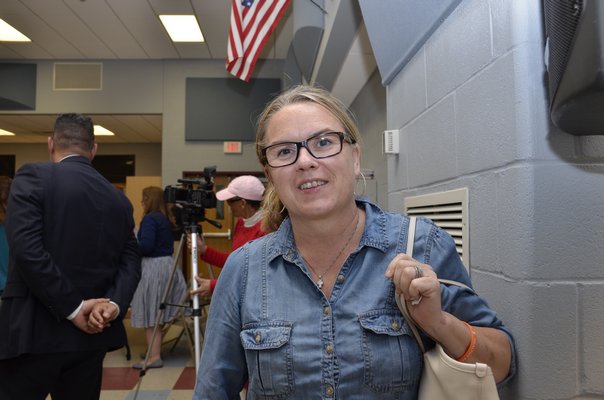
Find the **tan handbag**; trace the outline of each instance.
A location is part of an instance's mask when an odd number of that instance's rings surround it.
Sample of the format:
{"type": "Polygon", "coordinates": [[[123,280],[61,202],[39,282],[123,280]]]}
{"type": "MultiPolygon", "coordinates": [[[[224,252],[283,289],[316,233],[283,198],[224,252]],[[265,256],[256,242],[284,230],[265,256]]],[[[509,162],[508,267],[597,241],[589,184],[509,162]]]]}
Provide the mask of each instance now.
{"type": "MultiPolygon", "coordinates": [[[[405,300],[402,295],[396,297],[396,302],[408,323],[419,346],[424,355],[424,364],[418,394],[418,400],[499,400],[499,397],[494,377],[491,368],[485,363],[462,363],[448,356],[438,342],[433,349],[426,352],[416,324],[409,314],[405,300]]],[[[415,232],[416,218],[411,216],[407,245],[407,254],[412,257],[415,232]]],[[[440,283],[468,287],[464,284],[454,281],[439,279],[440,283]]]]}

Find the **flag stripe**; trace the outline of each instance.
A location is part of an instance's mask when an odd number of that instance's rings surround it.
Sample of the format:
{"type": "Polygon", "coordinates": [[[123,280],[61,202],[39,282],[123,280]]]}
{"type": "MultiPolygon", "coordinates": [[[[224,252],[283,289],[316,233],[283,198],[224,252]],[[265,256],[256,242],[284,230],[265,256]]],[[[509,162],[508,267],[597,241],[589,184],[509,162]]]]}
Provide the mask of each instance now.
{"type": "Polygon", "coordinates": [[[231,15],[231,24],[229,34],[226,65],[226,69],[232,74],[243,80],[248,81],[260,53],[291,1],[292,0],[255,0],[250,8],[242,5],[240,0],[232,0],[231,15]]]}
{"type": "MultiPolygon", "coordinates": [[[[228,52],[232,55],[229,59],[229,61],[233,61],[233,59],[239,56],[243,53],[241,40],[240,40],[242,32],[241,22],[240,13],[239,15],[240,10],[233,3],[231,18],[231,25],[229,37],[229,41],[228,52]]],[[[236,0],[232,0],[235,2],[236,0]]]]}
{"type": "Polygon", "coordinates": [[[271,27],[274,22],[274,15],[270,14],[275,11],[275,4],[273,3],[268,5],[268,7],[264,7],[254,16],[254,20],[250,30],[245,35],[246,38],[245,43],[246,53],[250,54],[250,48],[256,45],[257,41],[268,38],[267,31],[271,27]]]}
{"type": "Polygon", "coordinates": [[[245,67],[241,74],[244,76],[248,76],[251,74],[251,70],[261,50],[270,36],[269,30],[273,28],[274,18],[271,19],[271,12],[273,12],[275,8],[275,3],[266,2],[260,10],[254,16],[254,20],[250,30],[246,35],[246,39],[244,45],[245,50],[244,55],[244,59],[248,60],[252,60],[252,63],[248,62],[245,63],[245,67]]]}

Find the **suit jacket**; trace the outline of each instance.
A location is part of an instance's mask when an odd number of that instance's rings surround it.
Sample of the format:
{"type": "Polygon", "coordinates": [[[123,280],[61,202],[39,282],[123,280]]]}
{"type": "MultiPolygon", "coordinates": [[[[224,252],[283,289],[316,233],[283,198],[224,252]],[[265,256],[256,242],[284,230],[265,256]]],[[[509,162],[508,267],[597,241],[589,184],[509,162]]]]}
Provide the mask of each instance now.
{"type": "Polygon", "coordinates": [[[132,205],[125,196],[94,169],[87,157],[71,156],[58,163],[51,162],[28,164],[19,169],[12,184],[5,223],[10,251],[9,269],[6,287],[0,305],[0,359],[6,359],[29,353],[67,352],[100,348],[119,348],[126,344],[126,335],[122,321],[140,279],[140,256],[135,236],[132,205]],[[85,334],[66,319],[83,300],[91,298],[109,298],[120,306],[120,317],[100,334],[85,334]]]}

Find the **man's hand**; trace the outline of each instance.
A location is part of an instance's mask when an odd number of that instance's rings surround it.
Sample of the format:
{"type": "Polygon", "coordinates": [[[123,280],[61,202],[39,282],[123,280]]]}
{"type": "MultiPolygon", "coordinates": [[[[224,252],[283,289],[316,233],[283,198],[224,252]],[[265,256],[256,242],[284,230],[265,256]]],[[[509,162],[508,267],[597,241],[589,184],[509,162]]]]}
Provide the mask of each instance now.
{"type": "Polygon", "coordinates": [[[97,304],[109,304],[109,299],[101,298],[99,299],[89,299],[84,301],[82,307],[79,312],[71,321],[76,327],[86,333],[92,334],[103,331],[96,328],[91,328],[88,323],[88,318],[92,311],[93,307],[97,304]]]}
{"type": "Polygon", "coordinates": [[[88,328],[95,331],[100,332],[106,327],[110,326],[110,322],[117,318],[119,309],[114,303],[108,301],[94,304],[93,308],[89,315],[88,322],[88,328]]]}

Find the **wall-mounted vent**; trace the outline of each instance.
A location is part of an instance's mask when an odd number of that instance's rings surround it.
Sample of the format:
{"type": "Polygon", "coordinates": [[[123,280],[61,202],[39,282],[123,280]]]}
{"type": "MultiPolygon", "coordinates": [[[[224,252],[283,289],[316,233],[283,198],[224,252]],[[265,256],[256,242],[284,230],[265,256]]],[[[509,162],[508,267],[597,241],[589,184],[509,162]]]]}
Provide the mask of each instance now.
{"type": "Polygon", "coordinates": [[[469,253],[468,212],[468,192],[467,188],[463,188],[455,190],[410,197],[404,199],[404,209],[406,214],[417,216],[424,216],[431,219],[437,225],[448,232],[453,238],[456,244],[458,254],[462,259],[465,266],[469,271],[470,263],[469,253]]]}
{"type": "Polygon", "coordinates": [[[54,63],[53,90],[70,90],[74,91],[95,90],[102,90],[102,63],[54,63]]]}

